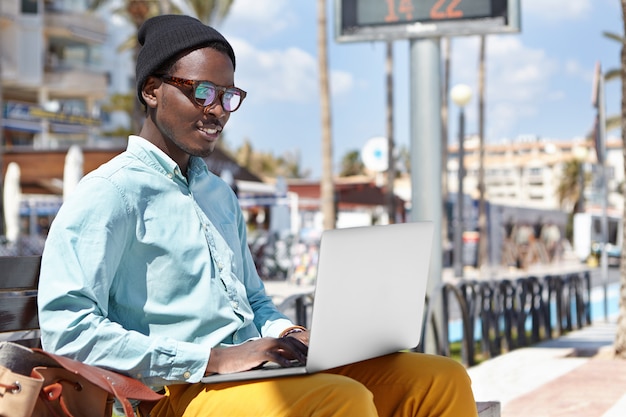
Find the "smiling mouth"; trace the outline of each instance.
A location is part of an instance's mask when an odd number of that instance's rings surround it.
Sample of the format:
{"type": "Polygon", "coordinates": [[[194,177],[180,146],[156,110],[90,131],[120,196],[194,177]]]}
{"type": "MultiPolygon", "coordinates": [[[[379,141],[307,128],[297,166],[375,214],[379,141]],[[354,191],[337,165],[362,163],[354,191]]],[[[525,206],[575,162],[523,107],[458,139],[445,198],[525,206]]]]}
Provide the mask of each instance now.
{"type": "Polygon", "coordinates": [[[206,134],[211,136],[215,136],[220,134],[222,130],[222,128],[218,126],[213,126],[209,127],[199,127],[198,129],[206,134]]]}

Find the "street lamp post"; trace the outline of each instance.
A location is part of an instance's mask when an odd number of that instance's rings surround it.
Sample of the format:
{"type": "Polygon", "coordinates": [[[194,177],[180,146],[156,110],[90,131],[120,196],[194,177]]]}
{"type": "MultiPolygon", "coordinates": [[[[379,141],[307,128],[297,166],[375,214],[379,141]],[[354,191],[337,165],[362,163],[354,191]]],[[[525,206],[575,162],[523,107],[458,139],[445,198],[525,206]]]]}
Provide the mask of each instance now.
{"type": "Polygon", "coordinates": [[[464,84],[458,84],[451,89],[450,95],[452,100],[459,108],[458,168],[458,189],[456,207],[456,213],[455,232],[454,236],[455,242],[454,265],[455,276],[463,278],[463,231],[464,227],[463,220],[463,207],[464,203],[463,180],[465,175],[464,162],[465,117],[464,108],[470,101],[472,94],[470,87],[464,84]]]}

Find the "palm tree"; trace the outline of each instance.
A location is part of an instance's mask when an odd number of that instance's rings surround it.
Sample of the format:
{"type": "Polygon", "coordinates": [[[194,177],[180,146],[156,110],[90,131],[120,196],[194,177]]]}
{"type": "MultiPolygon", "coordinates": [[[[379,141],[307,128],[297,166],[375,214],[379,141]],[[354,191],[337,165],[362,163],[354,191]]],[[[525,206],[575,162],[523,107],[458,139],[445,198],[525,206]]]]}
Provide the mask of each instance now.
{"type": "Polygon", "coordinates": [[[557,197],[560,204],[564,210],[569,211],[567,224],[566,237],[570,240],[572,239],[573,225],[573,218],[575,213],[582,211],[581,202],[582,204],[582,194],[584,189],[586,178],[584,177],[583,162],[574,158],[574,159],[565,162],[557,190],[557,197]]]}
{"type": "Polygon", "coordinates": [[[485,62],[486,58],[486,36],[481,34],[480,41],[479,66],[479,88],[478,86],[479,93],[478,97],[479,101],[479,166],[478,182],[479,202],[479,216],[478,221],[479,241],[479,245],[477,265],[479,268],[487,262],[487,251],[488,247],[487,243],[487,222],[484,177],[484,140],[485,124],[484,120],[485,110],[485,82],[486,66],[485,62]]]}
{"type": "Polygon", "coordinates": [[[388,152],[387,185],[386,193],[388,214],[390,223],[395,223],[396,211],[395,205],[394,182],[396,178],[395,159],[395,144],[393,121],[394,121],[393,114],[394,114],[393,107],[393,41],[386,41],[386,87],[387,91],[386,116],[388,152]]]}
{"type": "MultiPolygon", "coordinates": [[[[443,73],[441,98],[442,102],[441,107],[441,120],[442,164],[442,201],[441,212],[445,214],[449,195],[448,186],[448,147],[449,137],[448,126],[449,118],[448,113],[449,109],[448,104],[450,76],[450,70],[451,46],[452,38],[448,37],[442,37],[441,39],[443,54],[443,73]]],[[[447,246],[449,242],[449,227],[448,222],[449,220],[447,215],[442,215],[442,242],[447,246]]],[[[410,158],[407,158],[407,163],[409,163],[410,158]]]]}
{"type": "MultiPolygon", "coordinates": [[[[606,121],[606,131],[617,129],[621,127],[622,118],[620,114],[607,116],[606,121]]],[[[620,80],[622,75],[622,68],[615,68],[607,71],[604,75],[605,81],[620,80]]],[[[604,36],[610,39],[612,39],[622,44],[626,41],[624,37],[619,35],[607,32],[604,32],[604,36]]],[[[622,67],[624,65],[622,62],[622,67]]]]}
{"type": "Polygon", "coordinates": [[[363,163],[360,157],[360,152],[357,150],[353,150],[346,153],[343,157],[341,163],[341,170],[339,176],[344,177],[363,174],[365,168],[363,163]]]}
{"type": "MultiPolygon", "coordinates": [[[[122,6],[114,12],[124,17],[138,29],[147,19],[158,14],[177,13],[182,13],[181,8],[177,6],[177,2],[169,0],[126,0],[122,6]]],[[[192,10],[196,17],[207,24],[211,24],[221,21],[228,13],[235,0],[183,0],[188,9],[192,10]]],[[[102,6],[107,4],[109,0],[94,0],[91,7],[95,10],[102,6]]],[[[135,44],[137,40],[128,40],[135,44]]]]}
{"type": "MultiPolygon", "coordinates": [[[[616,356],[622,358],[626,358],[626,251],[622,250],[621,255],[620,278],[620,293],[619,314],[617,326],[616,337],[614,347],[616,356]]],[[[620,62],[621,66],[619,71],[622,87],[621,116],[621,122],[622,148],[626,150],[626,38],[623,36],[614,36],[621,44],[620,62]]],[[[626,33],[626,0],[621,0],[621,6],[623,19],[624,29],[623,33],[626,33]]],[[[626,206],[625,205],[622,221],[624,225],[626,222],[626,206]]],[[[625,162],[626,160],[626,153],[623,153],[625,162]]],[[[626,172],[626,162],[623,166],[626,172]]]]}
{"type": "Polygon", "coordinates": [[[220,142],[222,151],[234,158],[237,164],[262,177],[269,177],[273,178],[282,177],[290,179],[295,178],[306,178],[309,174],[308,170],[303,170],[300,161],[300,155],[299,151],[291,152],[286,152],[281,155],[276,156],[268,152],[255,151],[249,139],[245,139],[243,144],[234,150],[230,149],[224,142],[220,142]]]}
{"type": "Polygon", "coordinates": [[[326,0],[318,0],[318,43],[320,88],[322,136],[322,169],[320,187],[320,194],[324,229],[334,229],[336,221],[333,174],[333,160],[331,126],[331,120],[330,101],[327,52],[326,11],[326,0]]]}

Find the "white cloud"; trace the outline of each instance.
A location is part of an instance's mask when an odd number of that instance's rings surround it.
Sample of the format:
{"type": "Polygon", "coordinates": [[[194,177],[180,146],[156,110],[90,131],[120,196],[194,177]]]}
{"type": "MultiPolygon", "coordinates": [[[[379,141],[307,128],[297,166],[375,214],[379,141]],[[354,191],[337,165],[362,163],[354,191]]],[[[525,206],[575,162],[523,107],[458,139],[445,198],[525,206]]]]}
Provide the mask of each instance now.
{"type": "Polygon", "coordinates": [[[231,40],[238,57],[238,65],[236,73],[237,84],[252,93],[249,99],[260,98],[264,100],[283,102],[305,102],[317,95],[317,70],[315,58],[301,49],[293,47],[282,50],[277,49],[271,50],[259,50],[249,43],[238,39],[231,40]]]}
{"type": "Polygon", "coordinates": [[[351,73],[343,71],[331,71],[331,82],[330,80],[331,94],[334,96],[340,95],[348,92],[352,90],[355,84],[353,75],[351,73]]]}
{"type": "Polygon", "coordinates": [[[498,141],[502,138],[507,136],[507,132],[511,131],[511,125],[521,118],[532,117],[537,111],[531,106],[521,106],[513,102],[501,102],[496,105],[488,102],[489,107],[488,111],[486,127],[487,130],[486,135],[487,140],[491,139],[492,140],[498,141]]]}
{"type": "MultiPolygon", "coordinates": [[[[557,100],[563,97],[563,92],[554,89],[549,80],[558,73],[559,65],[556,60],[548,56],[544,50],[529,48],[521,43],[519,37],[503,35],[487,37],[486,52],[486,64],[487,68],[486,81],[486,98],[488,127],[487,138],[498,138],[510,131],[521,120],[535,115],[538,111],[540,103],[557,100]]],[[[477,95],[479,54],[479,45],[476,39],[458,40],[453,44],[451,65],[453,74],[452,85],[461,82],[468,84],[474,89],[474,103],[477,95]]],[[[468,119],[476,121],[476,108],[473,104],[468,107],[468,119]]]]}
{"type": "Polygon", "coordinates": [[[548,101],[552,101],[555,102],[563,100],[567,98],[567,95],[565,91],[561,90],[553,90],[548,93],[547,96],[548,101]]]}
{"type": "MultiPolygon", "coordinates": [[[[237,82],[242,88],[251,90],[248,101],[260,98],[280,103],[310,103],[319,100],[319,88],[318,67],[315,44],[296,44],[303,40],[292,32],[301,30],[299,20],[303,17],[296,14],[296,9],[291,0],[236,0],[233,5],[224,23],[224,29],[236,52],[238,64],[236,74],[237,82]]],[[[331,69],[330,80],[331,94],[336,95],[344,94],[352,90],[355,84],[353,75],[346,71],[331,69]]]]}
{"type": "Polygon", "coordinates": [[[496,137],[505,132],[510,131],[510,127],[516,125],[519,120],[533,116],[538,112],[542,102],[553,100],[562,93],[554,91],[549,79],[557,73],[558,64],[555,60],[547,56],[545,51],[529,48],[521,44],[516,37],[493,37],[488,44],[489,57],[488,70],[489,89],[488,96],[492,111],[496,114],[490,117],[492,132],[496,137]]]}
{"type": "Polygon", "coordinates": [[[248,0],[238,0],[233,2],[233,4],[230,10],[230,17],[237,18],[244,20],[258,20],[267,21],[276,19],[283,15],[289,0],[274,0],[270,1],[248,0]]]}
{"type": "Polygon", "coordinates": [[[597,0],[521,0],[522,12],[527,12],[543,19],[552,21],[573,20],[580,19],[586,17],[591,10],[593,1],[599,1],[597,0]]]}
{"type": "MultiPolygon", "coordinates": [[[[548,80],[556,71],[558,67],[557,62],[546,55],[545,51],[526,47],[515,37],[505,35],[488,37],[486,46],[487,88],[492,99],[521,101],[537,94],[548,87],[548,80]]],[[[454,45],[452,53],[453,83],[463,82],[475,87],[477,83],[477,70],[479,63],[479,49],[478,42],[468,39],[468,41],[454,45]]]]}
{"type": "MultiPolygon", "coordinates": [[[[236,38],[231,41],[237,56],[236,84],[252,93],[249,99],[256,97],[281,103],[290,102],[302,103],[317,100],[319,95],[319,83],[317,58],[306,51],[296,47],[290,47],[285,49],[261,50],[248,42],[236,38]]],[[[351,90],[355,84],[351,73],[343,71],[331,71],[331,88],[333,94],[342,94],[351,90]]]]}
{"type": "Polygon", "coordinates": [[[595,67],[583,67],[578,60],[570,59],[565,62],[564,67],[564,72],[568,75],[582,80],[590,84],[592,83],[594,76],[595,67]]]}
{"type": "Polygon", "coordinates": [[[236,0],[233,4],[225,20],[226,24],[234,28],[238,28],[237,32],[254,34],[256,38],[266,38],[276,34],[295,24],[297,18],[288,4],[290,0],[273,0],[269,1],[249,0],[236,0]],[[245,27],[245,31],[241,30],[245,27]]]}

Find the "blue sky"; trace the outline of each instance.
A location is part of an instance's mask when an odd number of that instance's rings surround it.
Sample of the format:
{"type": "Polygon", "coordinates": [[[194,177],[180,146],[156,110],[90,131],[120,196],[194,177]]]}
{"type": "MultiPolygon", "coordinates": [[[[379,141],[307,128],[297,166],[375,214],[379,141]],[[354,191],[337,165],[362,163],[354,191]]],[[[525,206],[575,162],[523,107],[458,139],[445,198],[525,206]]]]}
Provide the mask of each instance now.
{"type": "MultiPolygon", "coordinates": [[[[599,61],[604,71],[619,65],[619,44],[603,36],[604,31],[622,34],[620,3],[616,0],[522,0],[521,34],[488,35],[487,52],[486,142],[493,142],[529,135],[562,140],[570,140],[584,135],[591,128],[595,112],[591,104],[592,83],[595,64],[599,61]]],[[[286,152],[299,153],[303,167],[310,170],[313,178],[319,177],[321,169],[321,138],[317,59],[317,2],[313,0],[236,0],[229,16],[218,27],[233,43],[238,59],[236,83],[249,93],[243,107],[232,116],[225,130],[226,140],[231,147],[237,147],[247,138],[256,150],[281,154],[286,152]]],[[[333,2],[329,1],[327,14],[329,30],[329,62],[331,69],[333,154],[337,163],[346,152],[360,149],[370,137],[385,136],[385,45],[381,42],[339,43],[335,42],[333,2]]],[[[409,40],[394,41],[395,134],[397,146],[409,146],[409,40]]],[[[477,85],[478,36],[452,38],[451,84],[464,83],[475,89],[477,85]]],[[[609,114],[618,113],[620,84],[616,81],[606,84],[606,107],[609,114]]],[[[466,131],[470,134],[477,131],[477,106],[474,98],[467,107],[466,131]]],[[[456,140],[456,109],[451,108],[450,133],[451,141],[456,140]]]]}
{"type": "MultiPolygon", "coordinates": [[[[485,139],[488,144],[527,135],[560,140],[571,140],[582,137],[591,129],[595,114],[591,101],[594,67],[600,61],[603,71],[619,67],[619,43],[602,36],[605,31],[622,34],[623,30],[619,0],[521,0],[521,33],[487,36],[487,55],[485,139]]],[[[299,154],[302,167],[318,179],[321,171],[321,132],[317,54],[317,0],[235,0],[229,16],[216,27],[232,42],[237,56],[236,84],[249,93],[241,109],[232,115],[224,133],[227,144],[234,149],[248,139],[256,150],[281,155],[286,153],[299,154]]],[[[381,42],[361,42],[339,43],[335,40],[334,0],[328,0],[327,15],[328,22],[329,60],[331,71],[333,153],[336,167],[347,152],[361,149],[369,139],[386,135],[385,43],[381,42]]],[[[394,41],[394,130],[397,147],[410,145],[409,99],[409,76],[411,69],[408,40],[394,41]]],[[[479,47],[479,36],[452,37],[451,84],[464,83],[476,91],[479,47]]],[[[614,81],[606,84],[606,114],[618,114],[620,102],[620,82],[614,81]]],[[[466,133],[477,133],[477,104],[475,96],[467,106],[466,133]]],[[[457,110],[451,104],[449,128],[450,142],[457,141],[457,110]]],[[[620,131],[611,131],[608,135],[619,135],[620,131]]]]}

